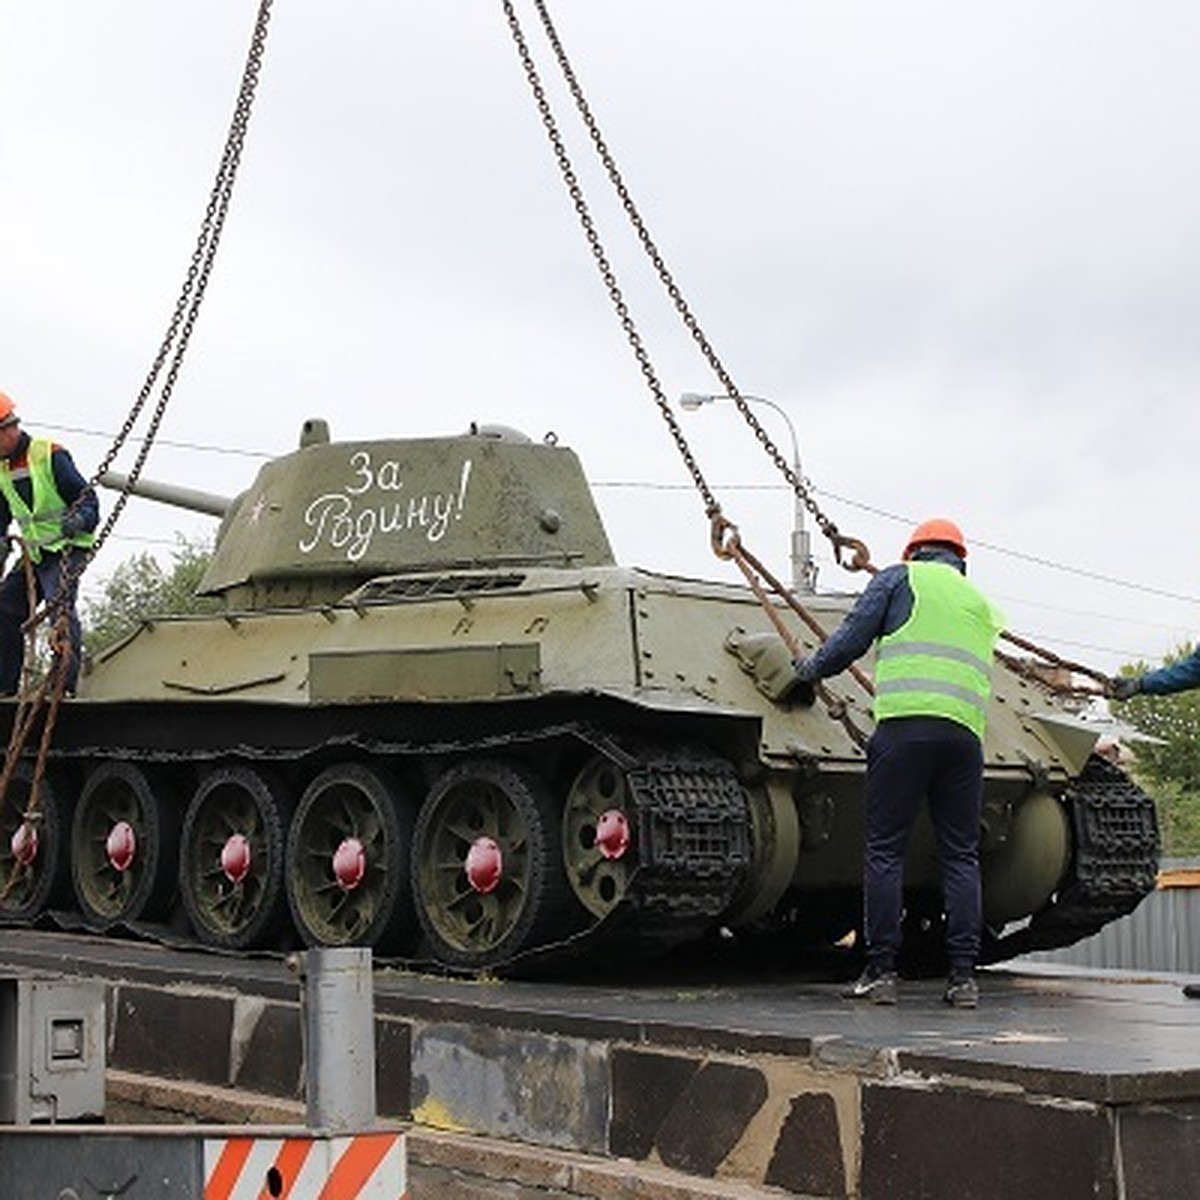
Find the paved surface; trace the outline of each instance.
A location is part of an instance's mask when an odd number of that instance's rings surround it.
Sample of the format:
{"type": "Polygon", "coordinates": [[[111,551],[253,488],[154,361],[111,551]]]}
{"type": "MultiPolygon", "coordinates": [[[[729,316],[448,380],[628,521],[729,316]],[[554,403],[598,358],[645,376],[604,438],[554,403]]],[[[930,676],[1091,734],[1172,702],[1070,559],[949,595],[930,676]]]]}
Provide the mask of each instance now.
{"type": "MultiPolygon", "coordinates": [[[[981,974],[981,1005],[974,1011],[952,1010],[942,1002],[940,980],[902,981],[900,1005],[890,1008],[842,1000],[838,983],[809,971],[752,972],[717,961],[662,964],[604,982],[462,980],[384,968],[376,970],[376,1011],[417,1016],[469,1018],[481,1023],[572,1035],[813,1057],[834,1066],[890,1060],[905,1069],[1009,1081],[1027,1091],[1078,1099],[1116,1102],[1200,1098],[1200,1001],[1184,997],[1181,980],[1165,976],[1099,975],[1041,966],[993,968],[981,974]]],[[[297,999],[300,985],[283,958],[249,958],[168,950],[146,943],[32,931],[0,931],[0,970],[27,969],[157,985],[187,984],[225,988],[278,999],[297,999]]]]}

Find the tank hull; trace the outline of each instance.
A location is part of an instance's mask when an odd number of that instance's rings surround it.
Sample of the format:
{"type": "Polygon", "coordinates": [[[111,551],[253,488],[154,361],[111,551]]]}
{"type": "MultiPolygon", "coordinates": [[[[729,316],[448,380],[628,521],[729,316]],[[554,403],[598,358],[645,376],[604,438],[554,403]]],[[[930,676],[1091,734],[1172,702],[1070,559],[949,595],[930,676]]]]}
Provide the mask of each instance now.
{"type": "MultiPolygon", "coordinates": [[[[732,646],[740,635],[769,635],[771,622],[743,589],[609,567],[580,572],[530,571],[506,591],[363,600],[313,611],[262,611],[154,620],[98,661],[59,714],[42,797],[60,810],[46,825],[43,860],[57,831],[56,883],[44,902],[79,906],[87,925],[174,929],[212,944],[240,949],[369,938],[383,956],[432,959],[452,968],[515,969],[591,939],[615,937],[628,954],[655,953],[722,928],[771,956],[785,943],[826,944],[853,936],[860,920],[863,752],[852,733],[871,731],[866,698],[845,687],[851,723],[835,723],[816,708],[770,703],[732,646]],[[486,838],[500,847],[498,873],[522,872],[520,900],[431,877],[430,859],[449,854],[461,875],[472,848],[486,838]],[[337,855],[346,841],[383,862],[339,875],[337,855]],[[112,831],[123,824],[135,831],[133,860],[124,866],[112,831]],[[323,863],[306,888],[292,885],[305,856],[323,863]],[[268,865],[257,899],[238,898],[268,865]],[[246,877],[216,864],[241,853],[246,877]],[[537,879],[533,919],[525,912],[530,877],[537,879]],[[608,843],[600,833],[607,820],[625,832],[608,843]],[[539,850],[530,858],[516,847],[533,839],[539,850]]],[[[1001,680],[987,753],[982,861],[986,922],[997,933],[1045,909],[1071,878],[1078,840],[1071,759],[1035,714],[1049,703],[1026,680],[1001,680]]],[[[939,968],[938,865],[926,820],[915,831],[907,865],[913,969],[939,968]]],[[[5,817],[10,841],[28,791],[18,781],[5,817]]],[[[822,599],[824,618],[835,624],[850,598],[822,599]]]]}

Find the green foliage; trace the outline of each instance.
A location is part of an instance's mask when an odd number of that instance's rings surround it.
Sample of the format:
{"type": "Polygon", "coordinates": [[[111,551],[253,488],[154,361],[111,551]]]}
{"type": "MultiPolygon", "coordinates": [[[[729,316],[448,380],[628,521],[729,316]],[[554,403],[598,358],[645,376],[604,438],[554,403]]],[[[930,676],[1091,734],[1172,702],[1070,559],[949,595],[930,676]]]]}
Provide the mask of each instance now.
{"type": "Polygon", "coordinates": [[[101,599],[82,599],[80,604],[85,650],[92,654],[131,632],[145,616],[215,611],[218,605],[213,599],[196,597],[195,591],[212,555],[212,545],[205,540],[191,540],[179,535],[172,554],[173,564],[168,571],[148,552],[139,553],[119,564],[105,582],[101,599]]]}
{"type": "MultiPolygon", "coordinates": [[[[1200,854],[1200,688],[1168,695],[1137,695],[1115,708],[1116,715],[1156,742],[1132,741],[1129,746],[1135,757],[1135,774],[1140,784],[1155,798],[1159,808],[1165,854],[1182,856],[1200,854]]],[[[1168,665],[1190,655],[1194,647],[1185,644],[1163,661],[1168,665]]],[[[1149,668],[1143,663],[1124,668],[1124,674],[1142,674],[1149,668]]]]}
{"type": "Polygon", "coordinates": [[[1200,854],[1200,793],[1183,791],[1175,782],[1154,781],[1135,770],[1135,777],[1140,786],[1154,797],[1157,807],[1164,855],[1174,857],[1191,857],[1200,854]]]}

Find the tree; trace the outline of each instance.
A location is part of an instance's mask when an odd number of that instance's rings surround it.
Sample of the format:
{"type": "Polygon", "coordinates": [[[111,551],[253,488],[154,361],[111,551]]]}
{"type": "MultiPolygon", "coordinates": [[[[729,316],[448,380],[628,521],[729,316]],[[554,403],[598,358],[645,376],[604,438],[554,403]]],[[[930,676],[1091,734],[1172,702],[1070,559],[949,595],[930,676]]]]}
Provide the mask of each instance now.
{"type": "MultiPolygon", "coordinates": [[[[1135,761],[1134,773],[1143,787],[1155,797],[1159,810],[1165,852],[1172,855],[1190,855],[1200,853],[1200,689],[1167,695],[1136,695],[1119,707],[1118,716],[1152,740],[1130,742],[1135,761]]],[[[1165,666],[1192,654],[1193,646],[1183,645],[1163,660],[1165,666]]],[[[1122,674],[1142,674],[1150,667],[1140,662],[1123,668],[1122,674]]]]}
{"type": "Polygon", "coordinates": [[[85,651],[95,653],[132,631],[145,616],[215,611],[220,603],[211,598],[195,596],[196,588],[212,556],[212,545],[205,539],[192,540],[180,535],[172,553],[173,565],[167,571],[152,554],[142,552],[120,563],[103,583],[103,595],[98,599],[84,598],[81,602],[81,621],[83,626],[85,651]]]}

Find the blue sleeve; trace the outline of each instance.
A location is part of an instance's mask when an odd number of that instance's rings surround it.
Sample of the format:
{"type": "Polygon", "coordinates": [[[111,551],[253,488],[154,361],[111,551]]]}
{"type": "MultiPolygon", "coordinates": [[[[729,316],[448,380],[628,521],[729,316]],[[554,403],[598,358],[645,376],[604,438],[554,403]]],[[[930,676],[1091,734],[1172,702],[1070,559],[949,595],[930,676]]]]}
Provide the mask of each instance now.
{"type": "Polygon", "coordinates": [[[78,529],[87,532],[94,531],[99,521],[99,504],[96,495],[76,466],[69,452],[61,446],[55,446],[51,461],[55,482],[60,495],[69,508],[77,503],[78,529]]]}
{"type": "Polygon", "coordinates": [[[813,655],[797,663],[797,673],[800,679],[810,681],[838,674],[867,652],[877,638],[899,627],[911,612],[912,597],[904,564],[894,564],[875,575],[839,627],[813,655]]]}
{"type": "Polygon", "coordinates": [[[1171,665],[1147,673],[1141,677],[1140,690],[1144,693],[1154,695],[1170,694],[1200,686],[1200,645],[1190,655],[1171,665]]]}

